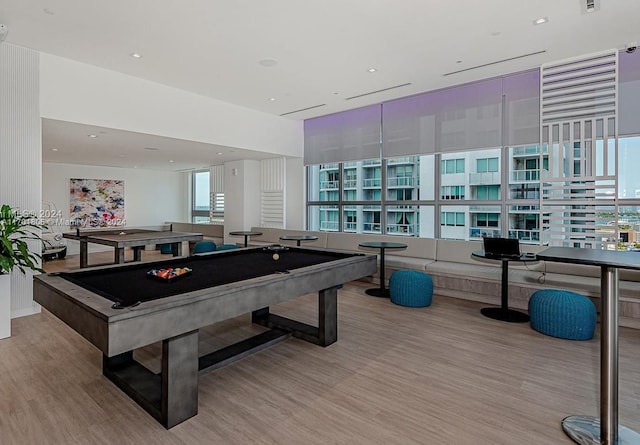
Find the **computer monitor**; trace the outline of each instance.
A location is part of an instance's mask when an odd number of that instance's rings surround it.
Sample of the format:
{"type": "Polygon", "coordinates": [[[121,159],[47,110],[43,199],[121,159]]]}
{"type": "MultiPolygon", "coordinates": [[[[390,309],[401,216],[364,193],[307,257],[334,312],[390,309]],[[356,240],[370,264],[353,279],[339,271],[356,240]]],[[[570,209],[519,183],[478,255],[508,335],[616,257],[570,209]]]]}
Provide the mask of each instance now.
{"type": "Polygon", "coordinates": [[[483,240],[485,256],[515,258],[520,256],[519,240],[510,238],[496,238],[484,237],[483,240]]]}

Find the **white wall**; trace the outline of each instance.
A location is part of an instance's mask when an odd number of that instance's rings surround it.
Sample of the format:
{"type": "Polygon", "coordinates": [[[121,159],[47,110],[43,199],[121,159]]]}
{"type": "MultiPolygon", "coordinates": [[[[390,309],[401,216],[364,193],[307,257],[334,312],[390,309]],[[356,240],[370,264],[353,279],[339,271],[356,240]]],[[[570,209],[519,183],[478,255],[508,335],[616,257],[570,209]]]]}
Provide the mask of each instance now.
{"type": "Polygon", "coordinates": [[[259,226],[260,222],[260,161],[232,161],[224,164],[225,215],[225,243],[231,243],[243,241],[244,237],[229,237],[228,231],[236,231],[248,230],[253,226],[259,226]]]}
{"type": "MultiPolygon", "coordinates": [[[[187,221],[189,208],[188,195],[188,174],[184,173],[147,170],[50,163],[43,163],[42,174],[42,200],[53,202],[62,213],[62,219],[68,222],[70,211],[70,178],[113,179],[124,180],[125,206],[126,227],[152,226],[162,224],[167,221],[187,221]]],[[[68,254],[79,254],[79,247],[77,242],[68,239],[68,254]]],[[[104,246],[90,244],[90,251],[106,250],[104,246]]],[[[70,230],[66,226],[63,231],[70,230]]]]}
{"type": "Polygon", "coordinates": [[[41,53],[40,90],[41,117],[93,125],[254,150],[280,155],[302,157],[303,151],[303,122],[271,115],[127,75],[47,54],[41,53]]]}
{"type": "MultiPolygon", "coordinates": [[[[41,138],[38,95],[39,79],[39,54],[35,51],[4,42],[0,44],[0,204],[7,204],[12,207],[27,211],[36,211],[40,210],[41,176],[41,138]]],[[[27,271],[25,275],[15,270],[10,275],[10,313],[6,304],[0,310],[0,339],[10,335],[10,318],[31,314],[39,311],[39,306],[32,301],[32,271],[27,271]]],[[[30,249],[37,251],[40,247],[36,241],[29,241],[30,249]]],[[[1,298],[9,298],[7,294],[1,298]]]]}

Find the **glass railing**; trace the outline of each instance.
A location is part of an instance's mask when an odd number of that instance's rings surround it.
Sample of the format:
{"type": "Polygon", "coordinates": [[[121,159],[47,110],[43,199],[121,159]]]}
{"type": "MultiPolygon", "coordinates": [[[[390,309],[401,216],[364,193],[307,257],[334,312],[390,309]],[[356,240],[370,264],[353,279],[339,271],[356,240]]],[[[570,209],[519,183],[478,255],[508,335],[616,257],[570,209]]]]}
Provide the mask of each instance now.
{"type": "Polygon", "coordinates": [[[485,227],[471,227],[469,230],[469,235],[472,239],[476,238],[489,237],[500,237],[501,233],[500,229],[493,229],[485,227]]]}
{"type": "Polygon", "coordinates": [[[343,185],[345,189],[357,188],[357,179],[348,179],[344,181],[343,185]]]}
{"type": "Polygon", "coordinates": [[[339,181],[320,181],[320,189],[323,190],[337,190],[339,187],[339,181]]]}
{"type": "Polygon", "coordinates": [[[387,234],[396,234],[415,235],[415,230],[413,224],[387,224],[387,234]]]}
{"type": "Polygon", "coordinates": [[[320,230],[323,231],[338,231],[339,225],[337,221],[321,221],[320,224],[320,230]]]}
{"type": "Polygon", "coordinates": [[[381,165],[381,161],[379,160],[366,160],[362,161],[362,167],[369,166],[379,166],[381,165]]]}
{"type": "Polygon", "coordinates": [[[381,233],[381,227],[380,223],[363,223],[363,232],[377,233],[381,233]]]}
{"type": "Polygon", "coordinates": [[[410,186],[414,186],[416,179],[413,177],[389,177],[387,180],[389,188],[390,187],[396,187],[400,186],[403,187],[410,186]]]}
{"type": "Polygon", "coordinates": [[[521,241],[540,241],[540,229],[533,230],[517,229],[509,229],[509,238],[513,238],[517,239],[521,241]]]}
{"type": "Polygon", "coordinates": [[[540,169],[533,169],[531,170],[513,170],[511,173],[511,181],[514,182],[540,181],[540,169]]]}
{"type": "Polygon", "coordinates": [[[387,163],[388,165],[409,164],[415,164],[419,162],[419,157],[400,157],[398,158],[391,158],[387,159],[387,163]]]}
{"type": "Polygon", "coordinates": [[[500,172],[484,172],[482,173],[469,173],[469,183],[472,184],[486,185],[487,184],[501,184],[501,176],[500,172]]]}
{"type": "Polygon", "coordinates": [[[363,179],[363,187],[369,188],[373,187],[380,188],[381,186],[381,178],[373,178],[369,179],[363,179]]]}

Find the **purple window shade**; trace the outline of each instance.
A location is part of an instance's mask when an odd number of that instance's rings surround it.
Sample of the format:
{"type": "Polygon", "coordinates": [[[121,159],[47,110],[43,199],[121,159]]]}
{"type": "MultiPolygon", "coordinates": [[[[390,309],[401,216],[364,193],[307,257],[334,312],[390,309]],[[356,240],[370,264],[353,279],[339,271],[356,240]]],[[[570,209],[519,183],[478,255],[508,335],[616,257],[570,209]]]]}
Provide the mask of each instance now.
{"type": "Polygon", "coordinates": [[[540,75],[539,68],[503,77],[503,91],[505,98],[505,127],[504,145],[509,146],[538,144],[540,139],[540,75]]]}
{"type": "Polygon", "coordinates": [[[383,104],[383,156],[389,157],[413,154],[422,154],[501,146],[502,138],[502,79],[496,78],[422,94],[389,102],[383,104]]]}
{"type": "Polygon", "coordinates": [[[637,52],[629,54],[622,50],[619,54],[619,63],[618,114],[618,136],[624,136],[640,134],[640,56],[637,52]]]}
{"type": "Polygon", "coordinates": [[[380,158],[381,154],[380,136],[381,104],[374,105],[311,119],[305,120],[304,125],[304,159],[305,165],[380,158]]]}

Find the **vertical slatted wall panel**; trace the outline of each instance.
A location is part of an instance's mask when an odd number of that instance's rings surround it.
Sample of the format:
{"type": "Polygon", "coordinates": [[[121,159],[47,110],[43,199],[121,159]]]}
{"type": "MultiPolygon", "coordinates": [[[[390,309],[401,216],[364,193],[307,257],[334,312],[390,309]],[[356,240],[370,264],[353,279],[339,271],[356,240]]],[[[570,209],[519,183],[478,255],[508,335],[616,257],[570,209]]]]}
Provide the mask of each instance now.
{"type": "MultiPolygon", "coordinates": [[[[39,104],[39,52],[4,42],[0,44],[0,204],[6,203],[14,207],[39,213],[41,205],[42,158],[41,153],[41,126],[39,104]]],[[[11,316],[15,317],[39,312],[39,305],[33,302],[31,272],[26,275],[14,271],[11,278],[11,316]]],[[[42,247],[36,241],[30,247],[38,253],[42,247]]]]}
{"type": "Polygon", "coordinates": [[[224,224],[224,165],[216,165],[210,167],[210,222],[213,224],[224,224]]]}
{"type": "Polygon", "coordinates": [[[285,205],[284,192],[286,184],[285,165],[285,158],[275,158],[261,161],[261,227],[285,228],[285,205]]]}
{"type": "Polygon", "coordinates": [[[543,65],[541,69],[541,140],[544,148],[548,148],[548,167],[542,184],[541,207],[543,214],[543,241],[552,245],[579,247],[600,248],[608,237],[597,231],[598,212],[616,212],[617,199],[616,144],[617,123],[618,51],[612,50],[605,52],[543,65]]]}

